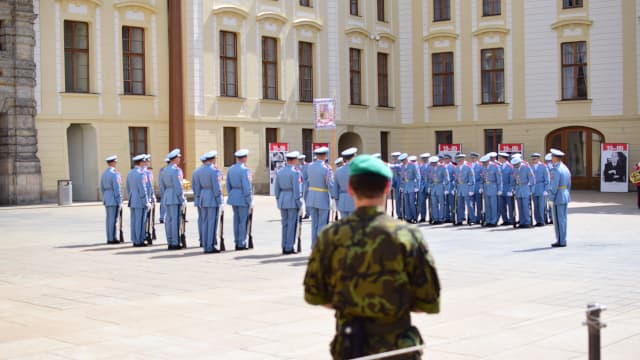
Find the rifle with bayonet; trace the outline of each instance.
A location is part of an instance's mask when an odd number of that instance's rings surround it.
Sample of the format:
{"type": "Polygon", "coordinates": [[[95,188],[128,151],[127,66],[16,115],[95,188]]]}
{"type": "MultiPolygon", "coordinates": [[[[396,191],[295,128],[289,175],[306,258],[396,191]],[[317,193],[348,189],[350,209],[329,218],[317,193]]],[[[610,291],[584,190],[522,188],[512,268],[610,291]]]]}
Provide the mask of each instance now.
{"type": "Polygon", "coordinates": [[[148,245],[152,245],[151,228],[151,209],[147,208],[146,211],[146,217],[145,236],[144,240],[148,245]]]}
{"type": "Polygon", "coordinates": [[[186,237],[186,214],[187,210],[185,205],[181,206],[181,217],[179,225],[179,236],[180,244],[182,248],[187,248],[186,237]]]}
{"type": "Polygon", "coordinates": [[[156,209],[155,202],[153,204],[151,220],[152,228],[152,233],[151,238],[152,240],[156,240],[157,239],[155,227],[155,207],[156,209]]]}
{"type": "Polygon", "coordinates": [[[222,251],[226,251],[226,249],[224,241],[224,204],[221,204],[220,209],[220,216],[219,220],[220,230],[220,241],[219,250],[222,251]]]}
{"type": "Polygon", "coordinates": [[[124,242],[123,227],[123,207],[121,203],[119,207],[119,212],[118,216],[119,220],[118,219],[119,225],[119,242],[122,243],[124,242]]]}
{"type": "Polygon", "coordinates": [[[253,208],[251,208],[249,214],[247,222],[248,236],[248,247],[249,249],[253,249],[254,245],[253,244],[252,225],[253,219],[253,208]]]}

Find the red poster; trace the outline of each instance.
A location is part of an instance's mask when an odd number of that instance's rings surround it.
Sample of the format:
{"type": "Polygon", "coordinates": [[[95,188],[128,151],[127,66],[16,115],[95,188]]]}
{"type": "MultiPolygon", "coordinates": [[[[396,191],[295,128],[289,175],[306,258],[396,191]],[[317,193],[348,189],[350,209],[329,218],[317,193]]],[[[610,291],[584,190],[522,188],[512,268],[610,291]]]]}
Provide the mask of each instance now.
{"type": "Polygon", "coordinates": [[[439,152],[448,153],[454,152],[456,153],[461,152],[461,144],[439,144],[438,146],[438,150],[439,152]]]}
{"type": "Polygon", "coordinates": [[[602,146],[602,150],[605,151],[614,151],[627,152],[628,150],[628,144],[624,143],[604,143],[602,146]]]}
{"type": "Polygon", "coordinates": [[[269,143],[269,152],[288,152],[288,143],[269,143]]]}
{"type": "Polygon", "coordinates": [[[511,144],[499,144],[498,148],[498,152],[502,152],[510,154],[515,153],[519,153],[523,154],[523,150],[524,148],[523,144],[513,143],[509,143],[511,144]]]}

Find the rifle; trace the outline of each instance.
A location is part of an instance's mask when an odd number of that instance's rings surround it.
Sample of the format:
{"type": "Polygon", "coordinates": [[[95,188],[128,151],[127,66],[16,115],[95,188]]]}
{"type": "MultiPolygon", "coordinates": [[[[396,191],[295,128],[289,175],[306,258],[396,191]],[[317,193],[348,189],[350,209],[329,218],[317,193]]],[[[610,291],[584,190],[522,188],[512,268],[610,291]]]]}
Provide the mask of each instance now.
{"type": "Polygon", "coordinates": [[[533,194],[530,194],[529,203],[528,202],[530,214],[531,220],[531,224],[528,225],[532,225],[533,223],[533,194]]]}
{"type": "Polygon", "coordinates": [[[152,243],[151,232],[150,233],[151,226],[150,222],[151,218],[151,211],[147,209],[146,213],[146,217],[145,236],[144,241],[149,245],[153,244],[152,243]]]}
{"type": "Polygon", "coordinates": [[[181,206],[181,220],[179,224],[179,235],[180,243],[182,248],[187,248],[186,239],[186,206],[181,206]]]}
{"type": "MultiPolygon", "coordinates": [[[[466,219],[467,221],[467,225],[470,226],[472,225],[471,220],[472,214],[473,216],[474,209],[468,207],[465,200],[465,206],[467,210],[467,215],[466,219]]],[[[469,201],[472,203],[472,200],[469,201]]]]}
{"type": "Polygon", "coordinates": [[[484,189],[481,195],[481,203],[480,205],[482,210],[481,215],[481,226],[483,226],[483,228],[486,224],[486,218],[485,199],[485,192],[484,189]]]}
{"type": "Polygon", "coordinates": [[[155,224],[155,202],[153,203],[152,214],[152,222],[151,220],[152,228],[152,234],[151,236],[152,240],[156,240],[157,239],[156,235],[155,224]]]}
{"type": "Polygon", "coordinates": [[[414,191],[414,203],[416,218],[412,220],[414,220],[417,224],[418,217],[420,212],[419,193],[419,189],[418,191],[414,191]]]}
{"type": "Polygon", "coordinates": [[[549,197],[547,194],[545,197],[546,206],[545,211],[545,220],[546,224],[553,224],[553,217],[551,212],[552,210],[551,206],[551,202],[549,201],[549,197]]]}
{"type": "Polygon", "coordinates": [[[224,241],[224,204],[221,204],[220,209],[220,216],[219,220],[220,228],[220,245],[219,247],[220,251],[226,251],[226,249],[224,241]]]}
{"type": "Polygon", "coordinates": [[[253,249],[253,237],[252,232],[253,208],[251,208],[249,214],[247,222],[248,236],[248,247],[249,249],[253,249]]]}
{"type": "Polygon", "coordinates": [[[302,205],[299,209],[298,214],[297,220],[298,220],[296,227],[297,249],[297,253],[301,253],[301,234],[302,214],[302,205]]]}
{"type": "Polygon", "coordinates": [[[458,208],[458,198],[459,194],[457,190],[458,189],[454,189],[454,204],[452,217],[453,221],[453,225],[457,225],[458,221],[457,206],[458,208]]]}
{"type": "Polygon", "coordinates": [[[400,191],[400,209],[401,213],[399,215],[401,220],[403,220],[405,219],[404,215],[404,193],[401,189],[400,191]]]}
{"type": "Polygon", "coordinates": [[[122,243],[124,242],[123,227],[123,210],[122,203],[119,207],[119,217],[118,215],[119,221],[119,242],[122,243]]]}
{"type": "Polygon", "coordinates": [[[430,196],[430,192],[427,192],[427,196],[426,194],[427,200],[427,211],[428,223],[431,224],[433,223],[432,214],[432,201],[430,196]]]}
{"type": "Polygon", "coordinates": [[[392,188],[390,193],[391,195],[391,217],[395,217],[395,203],[394,205],[395,192],[393,188],[392,188]]]}
{"type": "Polygon", "coordinates": [[[515,189],[514,189],[512,197],[513,204],[512,211],[514,215],[514,218],[513,227],[516,228],[519,222],[520,215],[518,209],[517,211],[518,207],[516,193],[515,189]]]}

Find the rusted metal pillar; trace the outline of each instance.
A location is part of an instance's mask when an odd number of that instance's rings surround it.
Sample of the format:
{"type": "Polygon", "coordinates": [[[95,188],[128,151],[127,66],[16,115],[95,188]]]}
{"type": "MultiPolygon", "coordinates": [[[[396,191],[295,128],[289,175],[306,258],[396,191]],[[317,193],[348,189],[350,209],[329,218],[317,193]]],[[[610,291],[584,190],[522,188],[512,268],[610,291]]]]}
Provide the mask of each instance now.
{"type": "Polygon", "coordinates": [[[168,0],[168,14],[169,22],[168,26],[169,34],[169,126],[169,150],[180,147],[182,155],[182,168],[186,175],[188,158],[185,143],[185,127],[183,74],[182,17],[182,0],[168,0]]]}

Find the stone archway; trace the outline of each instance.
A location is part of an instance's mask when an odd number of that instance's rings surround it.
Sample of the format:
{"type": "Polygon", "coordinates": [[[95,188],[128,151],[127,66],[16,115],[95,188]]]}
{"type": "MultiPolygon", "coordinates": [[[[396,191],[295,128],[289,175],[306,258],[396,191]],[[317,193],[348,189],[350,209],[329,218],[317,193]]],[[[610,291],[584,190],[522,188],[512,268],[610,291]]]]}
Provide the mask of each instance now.
{"type": "Polygon", "coordinates": [[[588,127],[576,126],[571,126],[552,130],[546,137],[546,149],[555,148],[562,150],[566,153],[565,157],[563,161],[572,172],[572,187],[575,189],[586,189],[595,190],[599,189],[600,185],[601,144],[605,142],[604,136],[600,131],[588,127]]]}
{"type": "Polygon", "coordinates": [[[355,147],[358,148],[358,152],[361,153],[363,152],[363,145],[361,137],[357,133],[351,132],[346,132],[341,135],[338,141],[338,156],[342,151],[347,149],[351,147],[355,147]]]}

